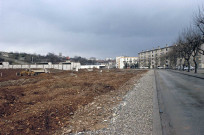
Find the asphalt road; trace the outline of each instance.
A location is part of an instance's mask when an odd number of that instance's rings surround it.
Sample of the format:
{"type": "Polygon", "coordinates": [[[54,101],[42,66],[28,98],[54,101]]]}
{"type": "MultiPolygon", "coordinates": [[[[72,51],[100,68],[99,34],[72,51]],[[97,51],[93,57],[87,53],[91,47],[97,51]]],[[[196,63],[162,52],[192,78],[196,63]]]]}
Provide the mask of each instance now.
{"type": "Polygon", "coordinates": [[[197,78],[170,71],[162,70],[157,70],[155,71],[156,83],[160,112],[161,121],[162,125],[162,129],[163,135],[204,135],[204,80],[202,79],[197,78]]]}

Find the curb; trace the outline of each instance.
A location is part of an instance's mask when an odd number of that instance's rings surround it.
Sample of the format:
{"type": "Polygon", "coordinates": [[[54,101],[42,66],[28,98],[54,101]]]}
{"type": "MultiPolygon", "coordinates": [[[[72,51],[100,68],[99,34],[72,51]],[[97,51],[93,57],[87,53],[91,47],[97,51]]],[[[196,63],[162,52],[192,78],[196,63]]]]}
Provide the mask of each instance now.
{"type": "Polygon", "coordinates": [[[161,119],[160,117],[159,110],[158,102],[157,91],[156,87],[155,70],[154,70],[153,85],[153,135],[162,135],[161,119]]]}
{"type": "Polygon", "coordinates": [[[189,76],[201,79],[204,79],[204,77],[197,75],[193,75],[186,73],[180,72],[180,71],[168,70],[172,72],[178,73],[189,76]]]}

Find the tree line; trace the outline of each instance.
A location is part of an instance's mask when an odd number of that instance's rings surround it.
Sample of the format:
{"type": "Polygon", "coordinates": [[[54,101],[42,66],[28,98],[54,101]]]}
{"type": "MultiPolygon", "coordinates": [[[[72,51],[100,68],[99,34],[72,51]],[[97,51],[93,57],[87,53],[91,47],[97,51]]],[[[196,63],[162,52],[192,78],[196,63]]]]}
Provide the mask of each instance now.
{"type": "MultiPolygon", "coordinates": [[[[16,60],[20,60],[28,63],[33,63],[50,62],[55,63],[64,62],[68,60],[69,60],[73,62],[79,62],[83,65],[93,65],[97,64],[97,60],[96,62],[95,58],[92,58],[92,60],[87,59],[80,56],[76,56],[72,58],[67,57],[63,56],[59,56],[53,53],[47,53],[47,55],[32,54],[24,53],[13,52],[9,52],[8,55],[8,57],[16,60]]],[[[2,58],[0,58],[0,62],[4,62],[5,60],[2,58]]],[[[11,64],[13,64],[13,62],[11,61],[8,62],[11,64]]],[[[2,55],[0,51],[0,56],[2,55]]]]}

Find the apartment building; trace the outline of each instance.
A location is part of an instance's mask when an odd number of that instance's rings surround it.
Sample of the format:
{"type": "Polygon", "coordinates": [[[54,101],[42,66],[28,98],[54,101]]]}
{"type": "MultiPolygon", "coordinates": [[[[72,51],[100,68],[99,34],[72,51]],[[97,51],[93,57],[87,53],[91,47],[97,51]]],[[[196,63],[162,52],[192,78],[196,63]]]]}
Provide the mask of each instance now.
{"type": "Polygon", "coordinates": [[[116,57],[116,68],[122,69],[127,68],[136,68],[138,64],[138,57],[133,57],[119,56],[120,57],[116,57]]]}
{"type": "MultiPolygon", "coordinates": [[[[156,68],[160,67],[167,68],[170,66],[169,58],[165,55],[171,50],[173,46],[170,46],[166,45],[165,47],[161,48],[159,47],[155,49],[143,51],[139,53],[138,52],[139,58],[139,66],[140,68],[145,67],[152,68],[156,68]]],[[[196,55],[196,60],[198,64],[198,68],[204,68],[204,55],[203,55],[199,53],[197,57],[196,55]]],[[[176,67],[184,65],[183,64],[183,63],[187,65],[187,63],[185,63],[185,60],[181,58],[178,58],[177,61],[176,67]]],[[[193,61],[193,57],[190,58],[190,63],[193,67],[195,66],[193,61]]],[[[204,44],[202,44],[201,47],[202,50],[204,50],[204,44]]]]}
{"type": "Polygon", "coordinates": [[[171,50],[172,46],[170,46],[166,45],[165,47],[161,48],[159,47],[154,49],[154,48],[151,50],[141,51],[143,52],[138,53],[139,57],[139,66],[140,68],[145,67],[152,68],[163,67],[165,68],[169,66],[169,61],[167,56],[165,55],[171,50]]]}

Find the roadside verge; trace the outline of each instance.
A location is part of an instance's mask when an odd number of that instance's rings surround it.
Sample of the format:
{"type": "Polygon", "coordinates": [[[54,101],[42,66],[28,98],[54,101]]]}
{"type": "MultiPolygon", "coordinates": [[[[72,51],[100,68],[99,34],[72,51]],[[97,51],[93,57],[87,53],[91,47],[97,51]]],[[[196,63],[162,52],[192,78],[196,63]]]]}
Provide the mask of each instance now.
{"type": "Polygon", "coordinates": [[[162,131],[161,122],[159,111],[158,100],[157,94],[156,83],[155,74],[155,70],[154,70],[153,85],[153,90],[154,88],[153,93],[153,135],[162,135],[162,131]]]}

